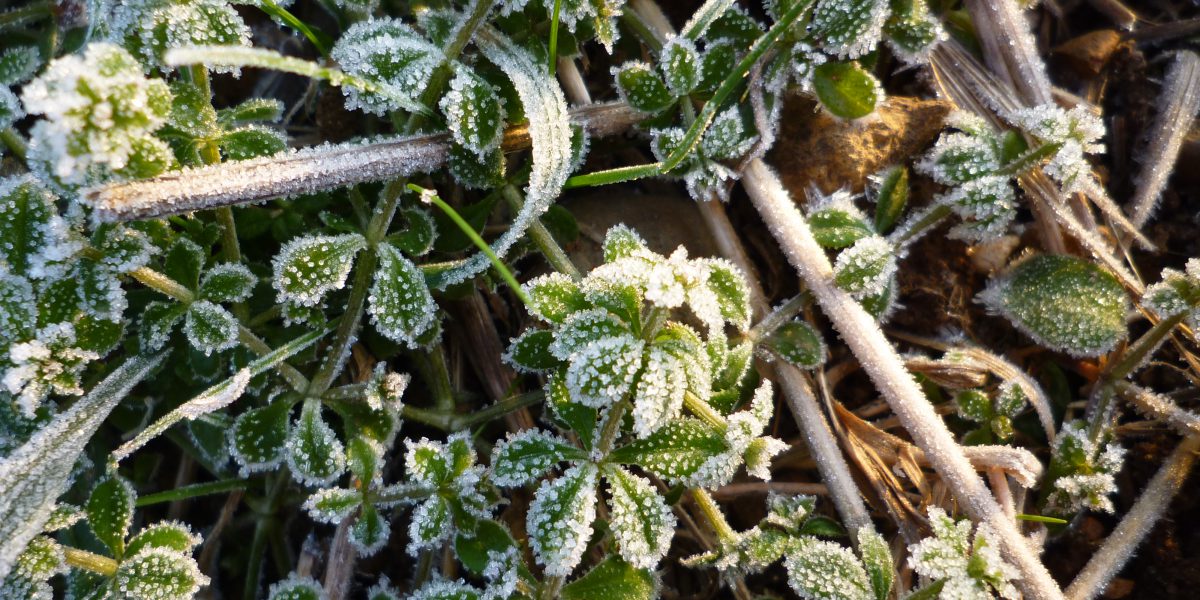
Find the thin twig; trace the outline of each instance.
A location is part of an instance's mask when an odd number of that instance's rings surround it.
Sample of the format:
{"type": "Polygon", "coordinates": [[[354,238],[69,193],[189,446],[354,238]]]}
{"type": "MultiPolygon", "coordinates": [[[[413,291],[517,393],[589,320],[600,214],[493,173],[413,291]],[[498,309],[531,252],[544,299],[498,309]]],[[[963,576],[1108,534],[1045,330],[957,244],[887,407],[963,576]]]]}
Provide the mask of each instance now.
{"type": "Polygon", "coordinates": [[[911,374],[905,369],[901,358],[870,315],[848,294],[835,285],[831,264],[776,174],[760,160],[754,160],[743,175],[743,182],[753,203],[783,251],[834,326],[840,333],[915,442],[921,448],[969,516],[993,527],[1002,553],[1013,563],[1022,575],[1017,584],[1027,598],[1043,600],[1062,598],[1062,593],[1016,527],[993,498],[942,420],[935,412],[911,374]]]}
{"type": "Polygon", "coordinates": [[[1183,141],[1190,130],[1193,120],[1200,111],[1200,58],[1194,51],[1179,51],[1164,80],[1156,118],[1147,136],[1148,147],[1133,199],[1130,201],[1132,222],[1139,227],[1145,224],[1152,215],[1174,169],[1183,141]]]}

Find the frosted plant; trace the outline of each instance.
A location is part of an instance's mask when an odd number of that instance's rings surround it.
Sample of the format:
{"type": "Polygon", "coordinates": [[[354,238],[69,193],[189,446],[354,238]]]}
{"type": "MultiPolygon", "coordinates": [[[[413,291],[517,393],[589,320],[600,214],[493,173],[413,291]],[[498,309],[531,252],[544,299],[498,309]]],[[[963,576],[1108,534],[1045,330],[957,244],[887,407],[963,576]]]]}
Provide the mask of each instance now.
{"type": "Polygon", "coordinates": [[[997,597],[1013,600],[1020,597],[1011,581],[1018,576],[1015,568],[1004,560],[995,544],[994,533],[987,525],[978,525],[972,537],[972,523],[968,520],[954,521],[940,507],[929,508],[929,519],[934,535],[910,546],[909,565],[923,577],[944,582],[938,598],[976,598],[983,600],[997,597]]]}
{"type": "MultiPolygon", "coordinates": [[[[617,20],[622,15],[625,0],[568,0],[558,5],[558,18],[572,32],[582,36],[584,31],[588,31],[611,53],[619,35],[617,20]]],[[[520,11],[530,4],[530,0],[502,0],[499,4],[500,12],[506,15],[513,12],[520,11]]],[[[555,0],[534,0],[534,4],[542,4],[547,14],[554,14],[556,6],[555,0]]]]}
{"type": "Polygon", "coordinates": [[[990,443],[995,438],[1006,440],[1014,434],[1012,420],[1025,406],[1027,402],[1026,394],[1019,385],[1011,381],[1005,381],[991,394],[979,389],[970,389],[959,391],[955,396],[955,402],[960,416],[974,422],[980,423],[980,428],[966,435],[963,440],[968,443],[990,443]]]}
{"type": "MultiPolygon", "coordinates": [[[[250,46],[250,31],[232,5],[225,0],[135,0],[115,4],[109,19],[111,39],[137,54],[144,64],[162,67],[161,57],[170,49],[193,46],[228,45],[250,46]]],[[[235,68],[217,68],[217,72],[238,72],[235,68]]]]}
{"type": "Polygon", "coordinates": [[[268,600],[327,600],[328,596],[320,583],[308,576],[301,576],[295,573],[291,573],[283,580],[272,584],[268,591],[268,600]]]}
{"type": "Polygon", "coordinates": [[[1109,496],[1117,490],[1115,476],[1122,466],[1125,450],[1114,441],[1095,443],[1082,422],[1070,422],[1064,425],[1056,440],[1051,465],[1047,473],[1049,488],[1044,494],[1047,508],[1059,514],[1068,514],[1087,509],[1103,512],[1113,512],[1114,508],[1109,496]]]}
{"type": "Polygon", "coordinates": [[[1056,149],[1044,168],[1046,173],[1059,182],[1065,193],[1082,192],[1096,194],[1101,185],[1093,178],[1091,165],[1087,161],[1084,155],[1104,152],[1104,145],[1099,141],[1106,135],[1103,123],[1083,105],[1066,110],[1054,105],[1044,105],[1035,107],[1018,109],[1007,114],[1005,118],[1043,143],[1053,145],[1056,149]]]}
{"type": "Polygon", "coordinates": [[[453,537],[457,531],[473,531],[479,521],[489,517],[492,507],[484,488],[484,467],[475,464],[476,457],[468,436],[464,434],[454,434],[443,443],[422,438],[418,441],[408,440],[405,458],[406,482],[382,488],[379,493],[385,505],[403,502],[419,501],[412,514],[408,530],[409,538],[408,551],[415,556],[422,549],[433,547],[453,537]]]}
{"type": "Polygon", "coordinates": [[[434,70],[441,60],[441,51],[413,28],[397,19],[384,18],[362,21],[353,25],[342,34],[330,55],[345,72],[362,77],[387,88],[387,95],[352,87],[344,87],[347,107],[377,114],[408,107],[395,102],[392,97],[402,98],[414,103],[434,70]]]}
{"type": "Polygon", "coordinates": [[[44,117],[32,128],[29,152],[30,165],[48,181],[67,191],[114,178],[144,177],[162,173],[176,162],[168,146],[153,133],[164,124],[170,111],[171,94],[165,81],[145,78],[140,64],[124,48],[104,43],[94,43],[87,46],[82,56],[72,54],[53,61],[40,76],[24,87],[21,98],[28,112],[44,117]]]}
{"type": "Polygon", "coordinates": [[[87,363],[98,358],[99,354],[76,347],[75,327],[65,322],[46,327],[36,332],[35,338],[26,342],[15,343],[10,347],[6,363],[10,365],[4,373],[3,383],[8,392],[14,395],[18,406],[28,416],[32,416],[41,403],[52,393],[63,395],[82,395],[81,374],[87,363]]]}
{"type": "Polygon", "coordinates": [[[1160,282],[1147,287],[1142,300],[1143,305],[1153,311],[1162,319],[1176,318],[1186,320],[1194,329],[1200,320],[1200,259],[1193,258],[1188,260],[1183,271],[1167,268],[1162,271],[1160,282]]]}

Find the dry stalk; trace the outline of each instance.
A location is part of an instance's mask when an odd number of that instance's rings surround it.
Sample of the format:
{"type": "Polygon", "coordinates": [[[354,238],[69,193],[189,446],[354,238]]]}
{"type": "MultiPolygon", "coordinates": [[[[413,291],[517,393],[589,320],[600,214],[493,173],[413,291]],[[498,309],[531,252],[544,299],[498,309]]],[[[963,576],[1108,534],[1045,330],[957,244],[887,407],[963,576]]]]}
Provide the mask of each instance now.
{"type": "Polygon", "coordinates": [[[1183,436],[1200,436],[1200,416],[1179,406],[1168,397],[1124,381],[1116,382],[1116,390],[1141,413],[1147,417],[1163,420],[1183,436]]]}
{"type": "Polygon", "coordinates": [[[1016,566],[1021,575],[1017,583],[1026,598],[1039,599],[1061,599],[1062,592],[1030,548],[1014,523],[994,499],[941,419],[934,411],[916,382],[904,367],[901,358],[870,315],[852,297],[834,284],[832,266],[776,174],[760,160],[754,160],[743,175],[743,182],[753,203],[782,249],[820,305],[916,443],[920,447],[968,515],[995,528],[1000,548],[1005,557],[1016,566]]]}
{"type": "Polygon", "coordinates": [[[1089,600],[1102,594],[1110,580],[1118,573],[1153,526],[1164,514],[1174,496],[1181,488],[1196,459],[1196,454],[1200,449],[1200,436],[1193,435],[1182,440],[1144,489],[1136,502],[1066,590],[1066,597],[1072,600],[1089,600]]]}
{"type": "Polygon", "coordinates": [[[1185,50],[1178,52],[1163,82],[1161,97],[1156,118],[1148,134],[1148,148],[1134,195],[1130,203],[1132,213],[1131,220],[1137,227],[1145,224],[1151,217],[1173,170],[1184,140],[1196,115],[1200,112],[1200,57],[1194,52],[1185,50]]]}

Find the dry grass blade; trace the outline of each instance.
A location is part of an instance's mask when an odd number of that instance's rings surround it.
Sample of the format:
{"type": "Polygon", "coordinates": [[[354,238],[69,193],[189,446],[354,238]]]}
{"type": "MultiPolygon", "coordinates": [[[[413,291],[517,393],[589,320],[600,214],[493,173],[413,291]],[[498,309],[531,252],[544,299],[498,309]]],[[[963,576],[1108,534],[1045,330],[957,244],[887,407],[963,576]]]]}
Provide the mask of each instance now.
{"type": "Polygon", "coordinates": [[[1200,416],[1179,406],[1168,397],[1126,382],[1118,382],[1117,389],[1122,397],[1133,405],[1139,412],[1148,417],[1165,421],[1181,434],[1195,436],[1200,434],[1200,416]]]}
{"type": "Polygon", "coordinates": [[[1194,51],[1179,51],[1164,80],[1158,113],[1147,137],[1148,150],[1133,198],[1130,202],[1132,212],[1131,221],[1138,226],[1145,224],[1151,217],[1173,170],[1184,140],[1196,115],[1200,112],[1200,57],[1194,51]]]}

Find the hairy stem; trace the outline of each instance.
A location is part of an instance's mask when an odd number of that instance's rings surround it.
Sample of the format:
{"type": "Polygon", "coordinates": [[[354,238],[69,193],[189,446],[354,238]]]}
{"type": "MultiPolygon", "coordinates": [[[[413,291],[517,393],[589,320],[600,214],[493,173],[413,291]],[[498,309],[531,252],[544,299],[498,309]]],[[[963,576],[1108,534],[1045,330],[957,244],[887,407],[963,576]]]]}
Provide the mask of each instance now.
{"type": "MultiPolygon", "coordinates": [[[[550,232],[540,218],[533,221],[529,230],[529,236],[550,265],[557,271],[565,274],[576,280],[582,279],[582,275],[550,232]]],[[[502,189],[502,193],[514,211],[518,213],[524,204],[524,200],[519,190],[511,185],[507,185],[502,189]]]]}
{"type": "Polygon", "coordinates": [[[68,565],[82,569],[108,577],[115,575],[118,567],[118,562],[114,559],[87,551],[67,546],[62,546],[65,560],[68,565]]]}

